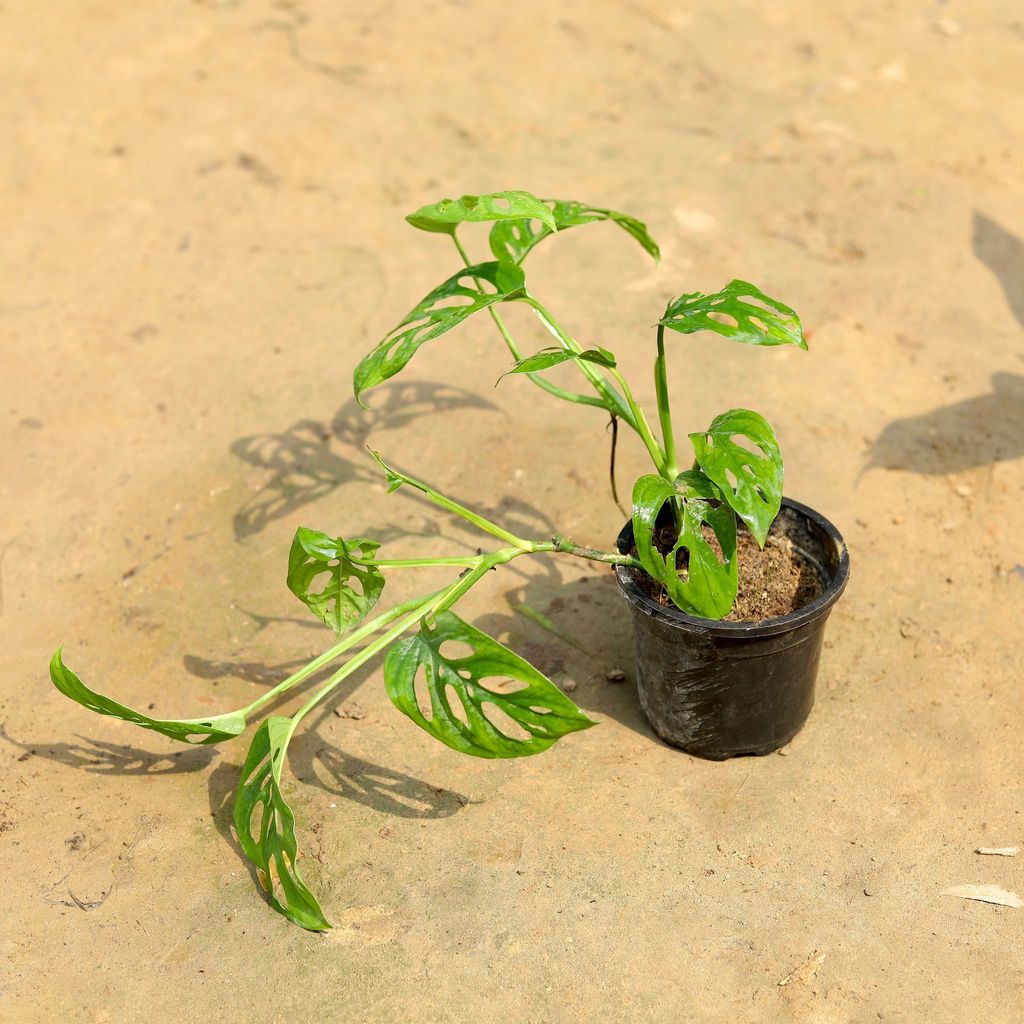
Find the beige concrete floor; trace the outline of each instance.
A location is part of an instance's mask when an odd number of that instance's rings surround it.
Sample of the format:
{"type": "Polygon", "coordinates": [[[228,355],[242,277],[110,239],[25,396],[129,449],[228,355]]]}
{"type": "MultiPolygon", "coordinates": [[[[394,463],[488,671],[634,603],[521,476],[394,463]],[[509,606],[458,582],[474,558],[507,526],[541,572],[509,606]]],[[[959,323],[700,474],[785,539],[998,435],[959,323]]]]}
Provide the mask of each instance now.
{"type": "MultiPolygon", "coordinates": [[[[1,7],[0,453],[0,758],[0,1021],[248,1021],[1019,1021],[1022,1011],[1021,912],[941,895],[951,885],[987,881],[1024,894],[1024,859],[978,858],[974,848],[1024,842],[1019,631],[1024,587],[1024,195],[1024,22],[1014,3],[682,4],[635,2],[370,4],[252,0],[166,4],[4,2],[1,7]],[[553,404],[517,380],[490,388],[508,360],[485,320],[429,348],[361,414],[349,399],[353,362],[456,263],[443,240],[412,232],[401,215],[444,195],[517,187],[624,209],[646,220],[665,251],[658,269],[610,226],[583,227],[530,257],[533,287],[583,340],[612,347],[648,402],[653,322],[669,296],[746,277],[799,308],[811,333],[811,352],[750,350],[709,338],[675,340],[671,373],[682,431],[735,404],[761,409],[775,425],[787,457],[787,492],[829,514],[850,540],[854,578],[831,622],[814,715],[788,755],[713,765],[659,745],[636,710],[626,612],[604,572],[549,560],[494,576],[464,611],[549,670],[564,669],[599,726],[523,763],[479,763],[437,745],[391,708],[374,666],[293,743],[288,794],[299,816],[304,872],[337,927],[325,937],[302,932],[267,909],[230,835],[228,807],[245,743],[191,750],[72,706],[50,687],[45,662],[58,643],[89,684],[162,716],[235,708],[327,644],[283,586],[287,545],[297,525],[384,537],[390,556],[434,549],[471,550],[477,540],[402,494],[386,497],[365,443],[466,501],[540,534],[555,526],[581,541],[608,546],[622,519],[605,492],[606,433],[599,414],[553,404]],[[566,645],[510,609],[509,598],[542,610],[579,646],[566,645]],[[362,720],[331,712],[353,698],[367,710],[362,720]],[[604,680],[616,665],[630,673],[626,686],[604,680]]],[[[619,454],[623,480],[643,471],[643,451],[628,442],[619,454]]],[[[405,598],[428,581],[401,576],[390,592],[405,598]]],[[[523,310],[513,313],[526,342],[542,342],[523,310]]]]}

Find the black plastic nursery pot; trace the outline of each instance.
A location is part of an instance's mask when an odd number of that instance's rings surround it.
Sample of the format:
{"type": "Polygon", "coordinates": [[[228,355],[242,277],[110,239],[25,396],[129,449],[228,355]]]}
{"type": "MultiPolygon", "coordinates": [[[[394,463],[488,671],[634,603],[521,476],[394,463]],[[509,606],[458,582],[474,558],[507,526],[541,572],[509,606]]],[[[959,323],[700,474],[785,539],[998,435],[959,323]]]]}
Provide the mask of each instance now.
{"type": "MultiPolygon", "coordinates": [[[[800,731],[810,714],[827,617],[846,586],[850,561],[845,543],[835,526],[808,506],[785,498],[771,533],[783,532],[818,571],[825,589],[815,600],[787,615],[755,622],[728,622],[697,618],[660,603],[644,588],[642,570],[616,567],[617,584],[632,608],[636,650],[638,695],[641,708],[656,733],[668,743],[702,758],[721,760],[741,755],[766,755],[784,746],[800,731]]],[[[626,554],[632,546],[632,523],[628,521],[616,541],[619,551],[626,554]]]]}

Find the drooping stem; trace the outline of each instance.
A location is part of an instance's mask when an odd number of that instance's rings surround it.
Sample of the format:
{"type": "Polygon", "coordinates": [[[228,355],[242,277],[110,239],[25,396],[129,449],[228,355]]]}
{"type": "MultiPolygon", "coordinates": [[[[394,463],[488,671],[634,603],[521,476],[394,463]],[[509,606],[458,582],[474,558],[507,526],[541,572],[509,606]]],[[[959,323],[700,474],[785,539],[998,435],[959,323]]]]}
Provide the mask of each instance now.
{"type": "MultiPolygon", "coordinates": [[[[526,376],[537,386],[556,397],[578,404],[584,404],[603,408],[604,404],[601,399],[579,394],[559,387],[537,373],[530,373],[526,376]]],[[[488,313],[498,329],[511,355],[518,361],[523,358],[521,351],[511,335],[497,309],[493,305],[488,307],[488,313]]],[[[466,267],[471,265],[469,257],[454,230],[451,237],[466,267]]],[[[475,282],[476,289],[481,290],[479,282],[475,282]]]]}
{"type": "Polygon", "coordinates": [[[291,716],[291,726],[289,737],[303,717],[331,692],[342,681],[383,650],[394,640],[423,617],[422,607],[430,599],[421,599],[417,608],[410,614],[399,621],[396,625],[366,647],[343,666],[291,716]]]}
{"type": "Polygon", "coordinates": [[[654,372],[657,401],[665,453],[665,477],[673,481],[678,474],[678,466],[669,399],[667,377],[667,369],[664,340],[664,326],[659,324],[657,330],[657,355],[654,372]]]}
{"type": "Polygon", "coordinates": [[[298,671],[276,685],[243,709],[241,713],[247,717],[285,692],[311,676],[352,647],[358,644],[407,612],[417,609],[444,591],[437,591],[401,604],[378,616],[342,639],[298,671]]]}
{"type": "Polygon", "coordinates": [[[616,479],[616,458],[618,434],[618,418],[615,414],[611,414],[610,419],[611,440],[609,464],[609,477],[612,496],[615,503],[621,512],[625,515],[625,510],[622,505],[618,495],[616,479]]]}
{"type": "MultiPolygon", "coordinates": [[[[633,557],[579,545],[558,534],[552,541],[522,541],[522,546],[504,548],[478,556],[473,567],[445,588],[398,605],[365,624],[297,672],[243,709],[243,714],[249,715],[310,676],[343,653],[389,625],[395,624],[346,663],[323,684],[292,717],[292,731],[302,718],[348,676],[387,647],[390,643],[423,618],[451,608],[456,603],[491,570],[525,554],[561,553],[607,564],[640,567],[640,563],[633,557]]],[[[408,560],[407,564],[414,562],[427,560],[408,560]]]]}

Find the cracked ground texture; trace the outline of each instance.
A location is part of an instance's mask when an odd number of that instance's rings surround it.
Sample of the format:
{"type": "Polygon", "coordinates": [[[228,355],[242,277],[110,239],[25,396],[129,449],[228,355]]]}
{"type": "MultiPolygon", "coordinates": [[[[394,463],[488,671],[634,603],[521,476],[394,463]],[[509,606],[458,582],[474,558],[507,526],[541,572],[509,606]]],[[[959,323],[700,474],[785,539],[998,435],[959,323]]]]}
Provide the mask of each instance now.
{"type": "MultiPolygon", "coordinates": [[[[230,2],[42,4],[0,3],[0,215],[0,651],[0,877],[0,1021],[93,1024],[146,1020],[409,1022],[1011,1022],[1022,1018],[1021,911],[942,895],[971,882],[1024,893],[1024,858],[978,857],[975,848],[1024,845],[1019,627],[1024,599],[1024,157],[1024,22],[1014,3],[523,3],[230,2]],[[494,573],[462,610],[555,676],[575,680],[574,700],[602,724],[524,762],[478,762],[442,748],[392,709],[373,664],[297,735],[286,790],[298,817],[303,871],[336,928],[323,937],[295,929],[263,903],[230,831],[230,801],[245,745],[189,749],[72,706],[49,685],[45,664],[57,644],[88,683],[154,715],[200,715],[241,705],[327,644],[283,585],[288,543],[297,525],[386,540],[387,555],[473,551],[478,539],[402,493],[387,498],[364,445],[516,529],[609,546],[623,518],[606,493],[607,432],[597,411],[557,405],[516,377],[491,388],[509,360],[485,318],[430,346],[361,413],[349,396],[353,363],[457,262],[444,239],[407,228],[402,215],[442,196],[515,187],[628,211],[646,221],[664,249],[659,267],[610,225],[582,227],[531,256],[531,286],[581,340],[613,349],[644,402],[653,401],[651,326],[670,296],[748,278],[802,312],[811,352],[749,349],[708,337],[670,339],[677,431],[698,430],[729,406],[756,407],[774,424],[787,458],[787,492],[831,517],[848,538],[854,575],[830,622],[813,716],[786,755],[708,764],[660,745],[636,709],[628,616],[605,571],[548,559],[494,573]],[[552,621],[567,643],[515,609],[525,603],[552,621]]],[[[620,483],[644,471],[643,450],[629,438],[619,447],[620,483]]],[[[523,309],[508,317],[526,347],[546,343],[523,309]]],[[[395,600],[433,582],[430,575],[391,580],[395,600]]]]}

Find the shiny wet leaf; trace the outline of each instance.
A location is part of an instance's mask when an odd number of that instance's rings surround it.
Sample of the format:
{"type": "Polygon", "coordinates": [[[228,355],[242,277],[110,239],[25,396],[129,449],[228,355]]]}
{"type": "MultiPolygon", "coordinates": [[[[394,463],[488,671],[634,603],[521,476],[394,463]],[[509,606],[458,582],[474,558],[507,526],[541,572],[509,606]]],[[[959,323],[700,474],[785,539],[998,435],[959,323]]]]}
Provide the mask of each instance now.
{"type": "Polygon", "coordinates": [[[182,742],[207,745],[233,739],[246,729],[246,720],[240,710],[201,719],[161,720],[145,715],[88,688],[77,675],[62,662],[62,649],[57,649],[50,662],[50,676],[55,687],[66,696],[94,713],[114,717],[182,742]]]}
{"type": "Polygon", "coordinates": [[[234,809],[234,822],[237,836],[245,854],[256,868],[258,878],[272,906],[291,921],[307,929],[322,931],[330,928],[317,899],[301,879],[297,865],[298,854],[294,815],[281,790],[281,777],[286,751],[294,726],[292,720],[284,717],[271,717],[262,723],[255,734],[243,767],[234,809]]]}
{"type": "Polygon", "coordinates": [[[783,489],[783,462],[779,446],[771,427],[761,414],[745,409],[734,409],[716,417],[705,432],[690,434],[697,461],[703,471],[720,489],[725,500],[747,525],[760,547],[764,547],[768,532],[780,509],[783,489]],[[736,437],[748,439],[751,447],[745,447],[736,441],[736,437]]]}
{"type": "Polygon", "coordinates": [[[632,216],[608,209],[594,207],[576,201],[564,200],[544,200],[545,206],[550,212],[553,224],[547,222],[542,218],[500,221],[492,227],[489,239],[491,250],[497,259],[519,265],[533,248],[553,233],[553,228],[559,231],[594,222],[611,221],[636,240],[656,261],[660,259],[659,247],[649,233],[645,224],[632,216]]]}
{"type": "Polygon", "coordinates": [[[436,203],[425,206],[406,217],[407,222],[419,229],[430,232],[453,234],[460,223],[469,222],[505,221],[526,218],[537,219],[546,225],[549,231],[556,229],[556,222],[547,205],[527,191],[512,190],[480,195],[465,195],[458,199],[444,199],[436,203]]]}
{"type": "Polygon", "coordinates": [[[360,400],[365,391],[382,383],[402,370],[422,345],[438,338],[460,324],[473,314],[500,302],[520,297],[524,289],[524,276],[518,266],[489,262],[462,269],[429,293],[409,313],[355,368],[353,379],[355,397],[360,400]]]}
{"type": "Polygon", "coordinates": [[[638,559],[649,575],[663,585],[669,597],[680,610],[692,615],[714,619],[722,618],[731,610],[738,586],[736,550],[736,518],[717,486],[699,471],[691,470],[680,474],[673,485],[658,475],[646,475],[637,480],[633,492],[633,534],[638,559]],[[673,544],[664,553],[659,547],[659,534],[665,523],[674,520],[661,512],[667,504],[679,526],[679,531],[673,544]],[[705,524],[711,528],[721,550],[721,556],[705,535],[705,524]],[[679,553],[686,552],[686,569],[679,568],[679,553]]]}
{"type": "Polygon", "coordinates": [[[735,279],[720,292],[709,294],[697,292],[683,295],[669,303],[659,324],[667,328],[685,334],[709,330],[740,343],[761,346],[795,345],[807,349],[800,318],[792,308],[768,296],[753,284],[735,279]]]}
{"type": "Polygon", "coordinates": [[[295,534],[289,554],[287,587],[323,622],[340,635],[358,625],[377,602],[385,585],[384,575],[371,561],[380,543],[360,538],[347,541],[342,538],[333,538],[322,532],[300,527],[295,534]]]}
{"type": "Polygon", "coordinates": [[[566,734],[595,725],[544,674],[489,636],[466,623],[452,612],[441,612],[432,626],[424,622],[418,634],[395,642],[385,659],[384,672],[387,692],[396,707],[427,732],[455,750],[483,758],[510,758],[540,753],[566,734]],[[448,644],[460,645],[461,654],[445,649],[448,644]],[[429,717],[420,706],[421,698],[430,705],[429,717]],[[510,681],[515,689],[504,689],[504,681],[510,681]]]}

